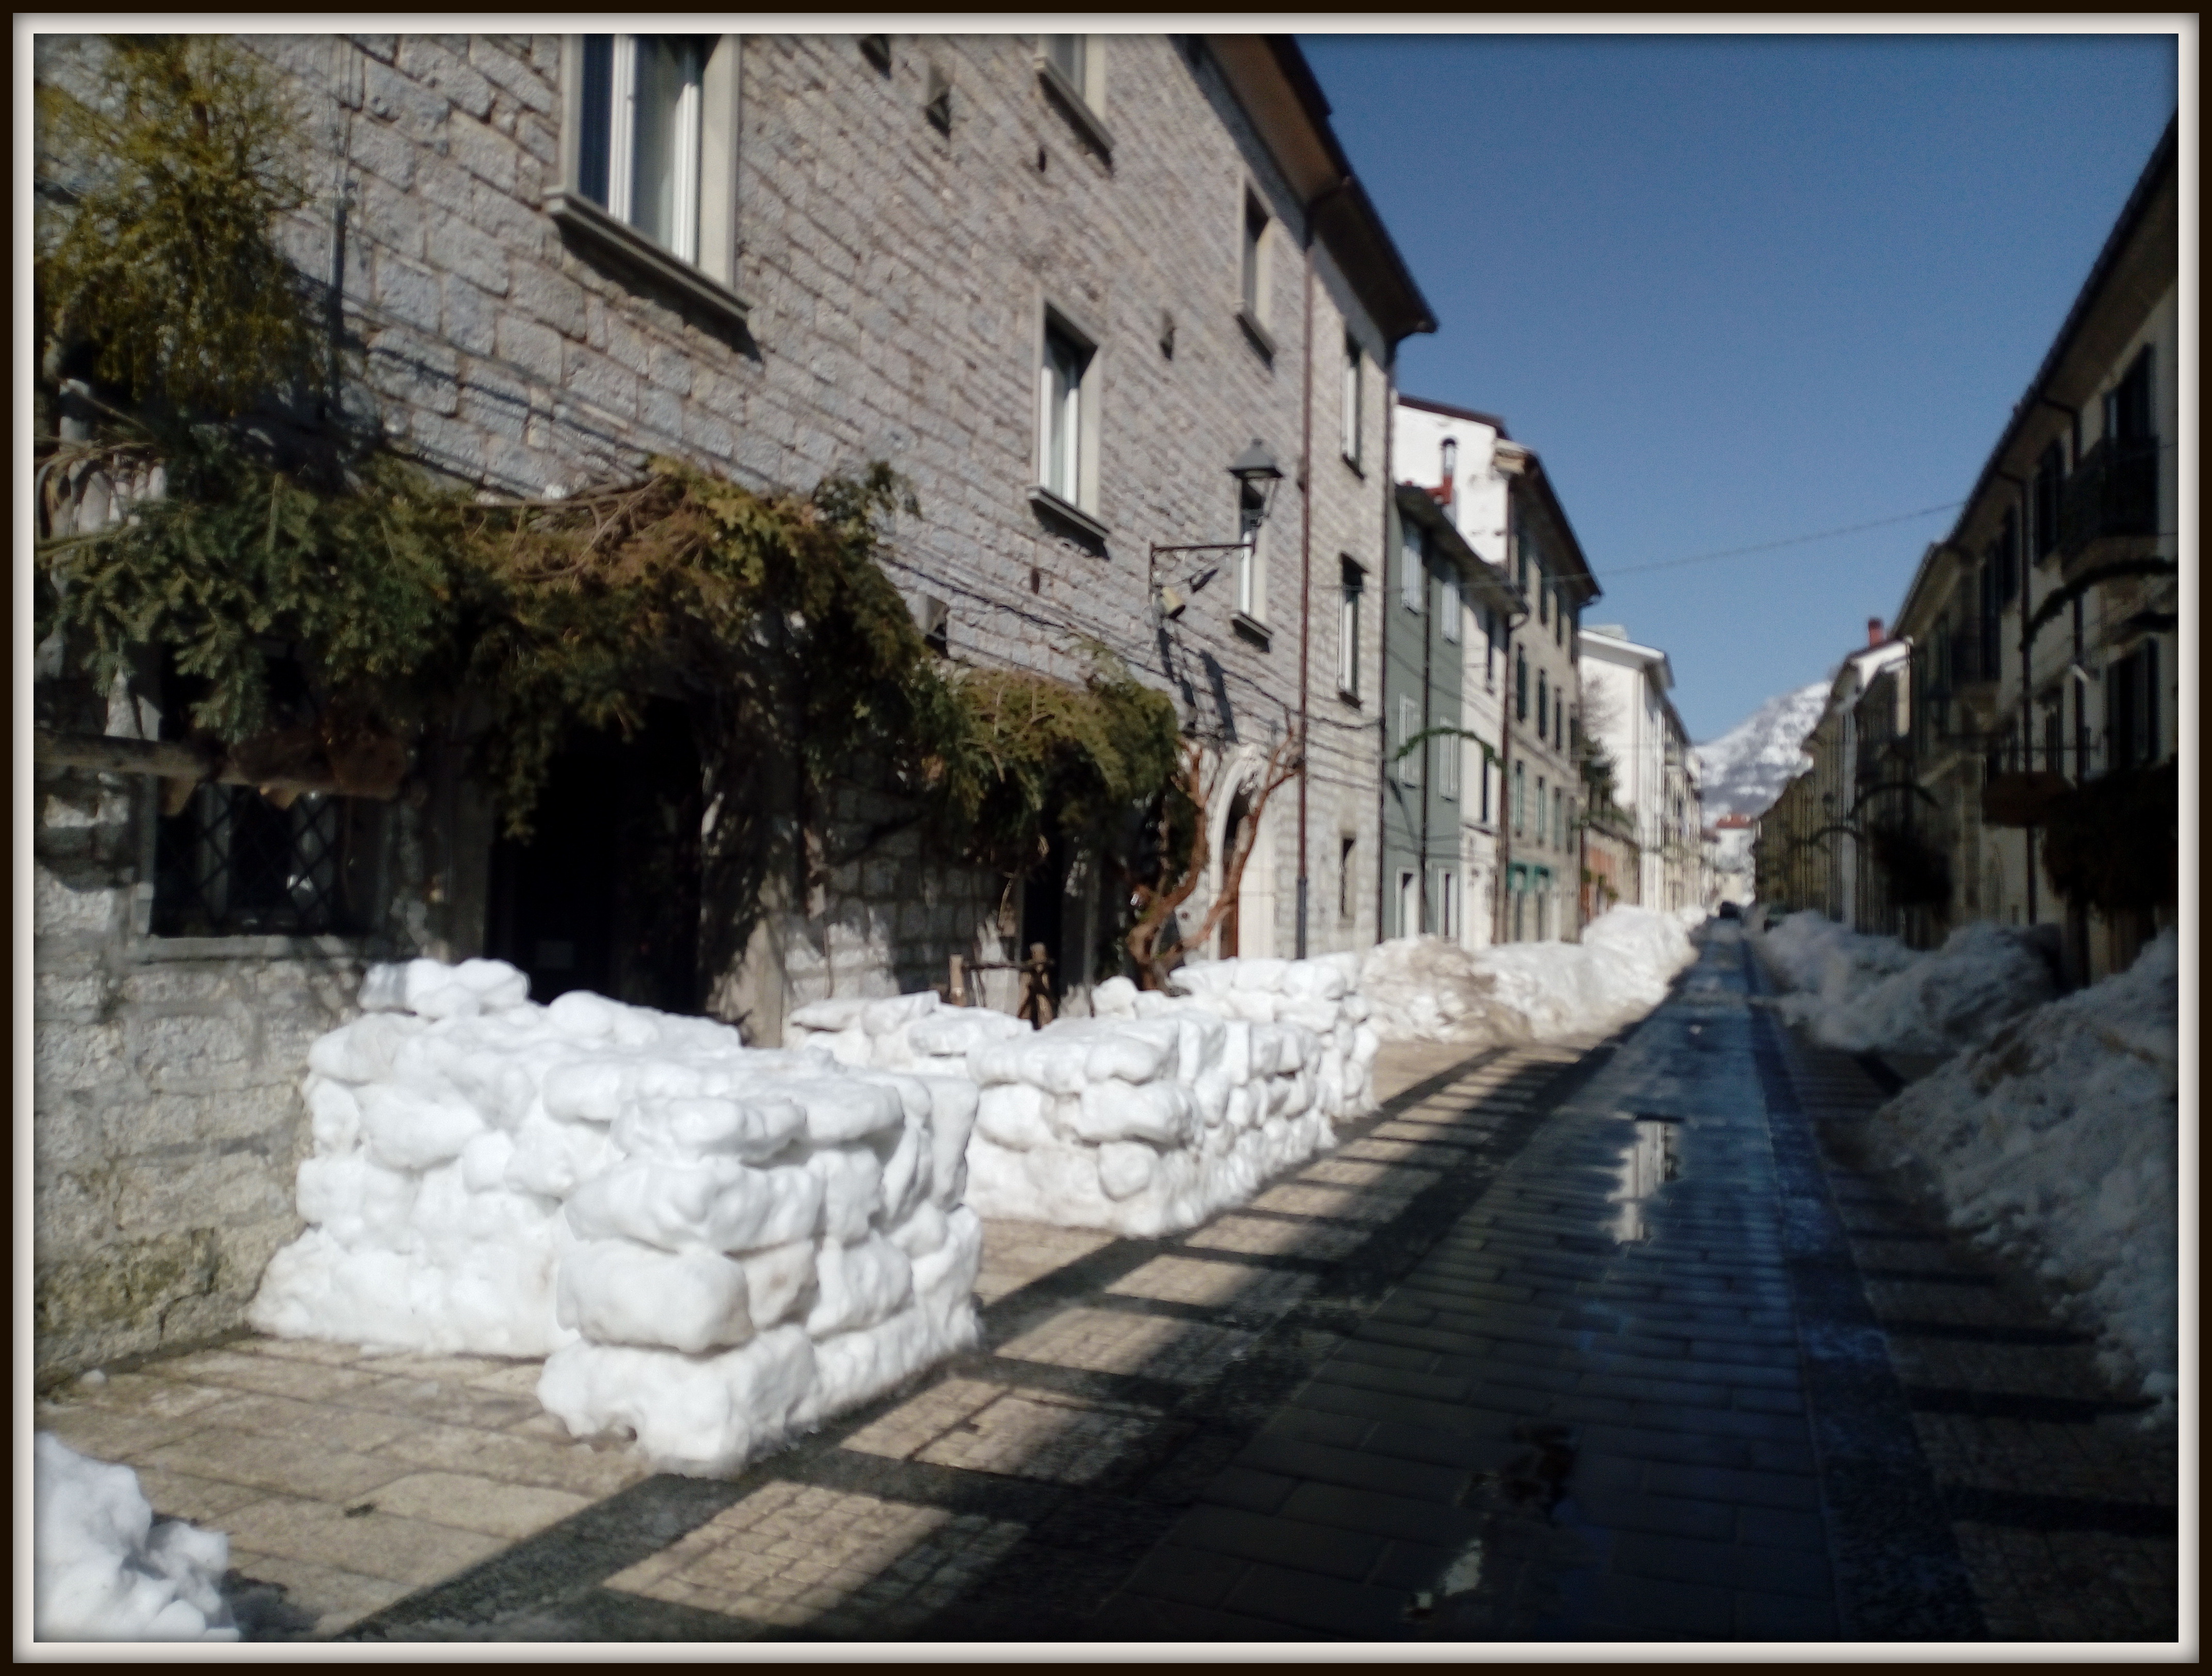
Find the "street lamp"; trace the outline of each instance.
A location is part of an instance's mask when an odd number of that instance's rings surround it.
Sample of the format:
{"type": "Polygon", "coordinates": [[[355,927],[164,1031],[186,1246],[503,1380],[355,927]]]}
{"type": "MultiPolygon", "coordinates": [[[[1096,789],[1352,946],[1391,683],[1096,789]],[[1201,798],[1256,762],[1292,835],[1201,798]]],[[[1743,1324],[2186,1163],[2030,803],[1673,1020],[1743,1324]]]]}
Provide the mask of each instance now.
{"type": "Polygon", "coordinates": [[[1227,469],[1240,483],[1240,538],[1235,542],[1165,545],[1154,543],[1150,548],[1149,561],[1155,594],[1164,618],[1177,618],[1188,604],[1188,597],[1203,589],[1218,573],[1218,566],[1210,567],[1188,579],[1181,587],[1158,583],[1158,560],[1164,556],[1242,551],[1253,546],[1271,510],[1273,497],[1285,473],[1262,441],[1255,438],[1227,469]]]}

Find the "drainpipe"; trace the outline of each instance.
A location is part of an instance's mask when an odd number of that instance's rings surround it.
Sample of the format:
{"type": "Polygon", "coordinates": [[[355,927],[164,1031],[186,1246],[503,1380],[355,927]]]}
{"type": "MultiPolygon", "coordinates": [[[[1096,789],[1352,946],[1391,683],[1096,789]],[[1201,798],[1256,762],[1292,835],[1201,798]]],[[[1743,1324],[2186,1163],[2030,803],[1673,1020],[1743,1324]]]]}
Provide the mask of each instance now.
{"type": "MultiPolygon", "coordinates": [[[[1385,939],[1389,881],[1383,860],[1387,806],[1389,747],[1386,694],[1388,660],[1388,606],[1380,603],[1374,614],[1378,626],[1378,665],[1376,688],[1377,703],[1378,765],[1375,859],[1377,876],[1376,932],[1377,944],[1385,939]]],[[[1393,342],[1385,371],[1382,452],[1382,543],[1380,565],[1375,573],[1378,584],[1378,602],[1387,597],[1389,558],[1393,550],[1393,519],[1395,510],[1395,483],[1393,452],[1395,398],[1395,367],[1396,344],[1393,342]]]]}
{"type": "MultiPolygon", "coordinates": [[[[2021,627],[2021,690],[2019,702],[2022,768],[2026,768],[2033,756],[2032,731],[2031,666],[2028,502],[2029,484],[2009,472],[1999,471],[1994,474],[2016,486],[2015,550],[2013,557],[2016,568],[2021,627]]],[[[2038,892],[2035,826],[2031,823],[2024,828],[2027,923],[2032,927],[2038,920],[2038,892]]]]}
{"type": "MultiPolygon", "coordinates": [[[[1513,635],[1526,616],[1516,619],[1510,610],[1504,614],[1504,633],[1502,648],[1504,665],[1498,759],[1500,769],[1500,800],[1496,835],[1493,944],[1504,944],[1508,920],[1508,899],[1511,848],[1510,820],[1515,809],[1510,779],[1510,744],[1517,689],[1515,678],[1513,635]]],[[[1517,478],[1508,478],[1503,574],[1509,589],[1515,574],[1516,537],[1513,507],[1517,478]]]]}
{"type": "Polygon", "coordinates": [[[1297,866],[1295,944],[1296,958],[1306,959],[1309,948],[1310,851],[1308,835],[1310,730],[1310,654],[1311,609],[1312,439],[1312,403],[1313,248],[1315,216],[1322,203],[1343,187],[1341,180],[1305,205],[1304,234],[1304,349],[1302,402],[1303,440],[1298,477],[1301,497],[1301,597],[1298,682],[1300,735],[1297,799],[1297,866]]]}
{"type": "MultiPolygon", "coordinates": [[[[1434,790],[1429,761],[1430,747],[1425,738],[1421,745],[1420,783],[1423,789],[1417,854],[1419,917],[1417,930],[1426,932],[1429,919],[1429,856],[1431,842],[1431,810],[1434,790]]],[[[1425,736],[1432,726],[1432,656],[1436,629],[1435,612],[1428,566],[1428,543],[1424,539],[1421,580],[1424,619],[1423,682],[1420,732],[1425,736]]]]}

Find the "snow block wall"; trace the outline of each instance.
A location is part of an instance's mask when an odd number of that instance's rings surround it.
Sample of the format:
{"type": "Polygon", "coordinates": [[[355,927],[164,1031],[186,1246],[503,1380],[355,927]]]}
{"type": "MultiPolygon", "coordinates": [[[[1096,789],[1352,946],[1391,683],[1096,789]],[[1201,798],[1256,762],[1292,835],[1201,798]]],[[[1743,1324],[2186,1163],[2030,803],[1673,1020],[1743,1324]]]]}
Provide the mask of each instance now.
{"type": "Polygon", "coordinates": [[[526,1001],[523,976],[499,962],[417,962],[373,969],[362,989],[367,1017],[315,1043],[307,1086],[318,1151],[300,1169],[300,1210],[313,1226],[270,1264],[252,1318],[264,1332],[434,1350],[548,1357],[539,1399],[580,1436],[626,1428],[656,1460],[679,1470],[726,1470],[973,1343],[981,1225],[961,1202],[975,1090],[965,1079],[848,1069],[820,1052],[748,1050],[733,1028],[572,993],[544,1007],[526,1001]]]}
{"type": "Polygon", "coordinates": [[[792,1015],[796,1040],[824,1048],[847,1064],[965,1075],[978,1092],[977,1123],[968,1149],[968,1202],[978,1214],[1102,1229],[1141,1238],[1194,1227],[1220,1209],[1249,1199],[1268,1178],[1333,1144],[1335,1125],[1370,1108],[1376,1036],[1364,1028],[1365,1003],[1352,992],[1356,956],[1304,961],[1234,960],[1186,965],[1174,975],[1182,994],[1141,993],[1125,979],[1110,980],[1093,992],[1094,1017],[1058,1020],[1038,1031],[1007,1014],[945,1006],[929,992],[887,1000],[818,1002],[792,1015]]]}
{"type": "Polygon", "coordinates": [[[51,1433],[41,1432],[34,1446],[33,1635],[40,1641],[236,1641],[240,1632],[229,1624],[219,1588],[228,1567],[228,1538],[175,1520],[155,1525],[153,1512],[132,1468],[82,1457],[51,1433]]]}

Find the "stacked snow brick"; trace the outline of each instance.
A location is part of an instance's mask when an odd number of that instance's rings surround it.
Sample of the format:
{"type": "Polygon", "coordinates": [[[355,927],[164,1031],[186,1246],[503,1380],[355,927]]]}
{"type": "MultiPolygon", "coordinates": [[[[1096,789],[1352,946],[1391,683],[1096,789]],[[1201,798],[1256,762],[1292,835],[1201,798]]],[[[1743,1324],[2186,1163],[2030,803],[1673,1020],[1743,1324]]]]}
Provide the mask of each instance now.
{"type": "Polygon", "coordinates": [[[1026,1020],[988,1009],[946,1006],[934,991],[925,991],[891,998],[830,999],[811,1003],[795,1011],[787,1021],[786,1040],[793,1047],[824,1049],[841,1064],[856,1067],[968,1078],[968,1056],[973,1048],[1031,1032],[1026,1020]]]}
{"type": "Polygon", "coordinates": [[[943,1005],[935,993],[816,1003],[793,1014],[795,1042],[825,1048],[845,1064],[966,1076],[979,1092],[978,1116],[969,1149],[968,1202],[981,1215],[1092,1227],[1142,1238],[1194,1227],[1219,1209],[1249,1199],[1269,1177],[1332,1145],[1335,1125],[1371,1108],[1375,1034],[1365,1028],[1366,1004],[1352,991],[1356,956],[1304,961],[1231,960],[1184,966],[1174,976],[1180,993],[1139,993],[1127,979],[1109,980],[1092,992],[1093,1017],[1060,1019],[1038,1031],[1007,1014],[943,1005]]]}
{"type": "Polygon", "coordinates": [[[657,1462],[683,1471],[726,1471],[973,1343],[981,1225],[961,1202],[975,1090],[967,1080],[850,1069],[818,1053],[748,1050],[733,1028],[571,993],[543,1007],[524,999],[522,975],[495,962],[376,969],[363,988],[367,1016],[315,1044],[307,1096],[317,1117],[318,1156],[301,1167],[301,1211],[315,1225],[272,1264],[254,1309],[264,1331],[430,1349],[547,1357],[539,1399],[580,1436],[626,1429],[657,1462]]]}

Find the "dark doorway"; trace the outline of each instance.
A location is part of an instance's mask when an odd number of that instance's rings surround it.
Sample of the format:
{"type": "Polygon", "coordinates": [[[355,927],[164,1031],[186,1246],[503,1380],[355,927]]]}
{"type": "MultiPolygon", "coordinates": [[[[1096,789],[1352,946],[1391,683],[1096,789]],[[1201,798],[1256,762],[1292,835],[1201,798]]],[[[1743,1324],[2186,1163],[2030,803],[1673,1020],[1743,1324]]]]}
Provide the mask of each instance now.
{"type": "Polygon", "coordinates": [[[1041,944],[1052,963],[1042,983],[1055,1017],[1064,993],[1069,953],[1066,946],[1066,896],[1070,855],[1066,840],[1056,830],[1049,835],[1045,858],[1024,882],[1018,959],[1030,960],[1033,949],[1041,944]]]}
{"type": "Polygon", "coordinates": [[[626,742],[613,732],[574,732],[556,758],[534,814],[534,837],[526,844],[502,838],[493,847],[486,953],[513,963],[530,975],[532,999],[543,1003],[576,988],[672,1012],[696,1013],[702,1002],[698,958],[702,773],[689,710],[678,702],[655,700],[639,731],[626,742]]]}
{"type": "MultiPolygon", "coordinates": [[[[1231,882],[1227,872],[1239,845],[1245,841],[1251,818],[1249,792],[1240,789],[1233,798],[1224,829],[1222,845],[1222,889],[1227,893],[1231,882]]],[[[1240,945],[1241,878],[1238,890],[1229,895],[1226,909],[1219,921],[1219,959],[1238,958],[1240,945]]]]}

